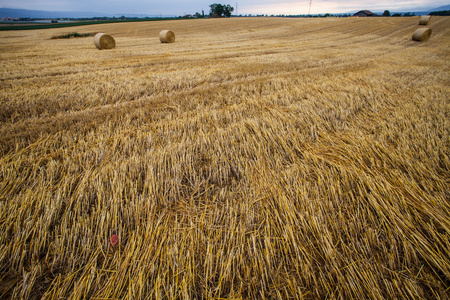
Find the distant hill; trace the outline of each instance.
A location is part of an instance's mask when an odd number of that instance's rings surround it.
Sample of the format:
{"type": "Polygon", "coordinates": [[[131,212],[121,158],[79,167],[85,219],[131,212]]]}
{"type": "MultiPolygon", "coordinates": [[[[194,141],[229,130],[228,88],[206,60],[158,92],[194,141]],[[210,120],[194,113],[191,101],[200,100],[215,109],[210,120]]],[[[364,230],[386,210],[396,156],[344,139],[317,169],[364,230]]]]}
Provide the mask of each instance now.
{"type": "Polygon", "coordinates": [[[0,8],[0,18],[10,17],[13,18],[84,18],[101,17],[106,16],[102,13],[90,12],[81,12],[59,11],[48,11],[32,10],[18,9],[4,8],[0,8]]]}
{"type": "MultiPolygon", "coordinates": [[[[410,13],[414,13],[416,15],[426,15],[432,12],[439,11],[450,10],[450,5],[445,5],[447,6],[443,6],[435,8],[429,8],[423,7],[412,9],[409,10],[405,9],[399,11],[395,10],[390,10],[391,14],[396,13],[402,13],[402,14],[410,12],[410,13]]],[[[371,11],[379,15],[383,14],[384,11],[371,11]]],[[[349,14],[353,14],[357,12],[356,10],[348,13],[349,14]]]]}
{"type": "Polygon", "coordinates": [[[410,11],[413,12],[417,15],[426,15],[431,13],[432,12],[441,11],[450,10],[450,5],[444,5],[446,6],[436,7],[438,8],[429,9],[418,11],[410,11]]]}
{"type": "Polygon", "coordinates": [[[446,5],[444,6],[443,6],[436,8],[429,12],[436,11],[441,11],[450,10],[450,5],[446,5]]]}
{"type": "Polygon", "coordinates": [[[140,18],[151,17],[161,17],[165,18],[170,17],[177,17],[174,15],[157,15],[135,14],[118,13],[116,14],[106,14],[99,12],[93,12],[79,11],[75,12],[69,11],[52,11],[30,10],[20,9],[4,8],[0,8],[0,18],[10,17],[13,18],[37,18],[35,19],[44,18],[82,18],[105,17],[119,17],[123,15],[126,17],[136,17],[140,18]]]}

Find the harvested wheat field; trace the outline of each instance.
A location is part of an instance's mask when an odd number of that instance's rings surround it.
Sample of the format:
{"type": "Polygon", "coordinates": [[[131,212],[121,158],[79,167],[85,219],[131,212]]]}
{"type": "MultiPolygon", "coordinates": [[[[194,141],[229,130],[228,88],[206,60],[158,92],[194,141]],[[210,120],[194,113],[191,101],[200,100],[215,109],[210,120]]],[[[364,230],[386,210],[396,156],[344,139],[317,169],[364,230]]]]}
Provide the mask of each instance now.
{"type": "Polygon", "coordinates": [[[418,26],[418,17],[295,19],[281,18],[250,18],[166,21],[95,25],[65,29],[0,32],[0,169],[0,298],[23,299],[381,299],[390,298],[449,299],[450,287],[450,17],[434,17],[430,26],[434,33],[428,41],[419,44],[410,38],[418,26]],[[74,30],[83,33],[106,32],[116,40],[115,50],[97,50],[92,38],[50,39],[74,30]],[[178,35],[175,44],[162,44],[157,35],[167,27],[178,35]]]}

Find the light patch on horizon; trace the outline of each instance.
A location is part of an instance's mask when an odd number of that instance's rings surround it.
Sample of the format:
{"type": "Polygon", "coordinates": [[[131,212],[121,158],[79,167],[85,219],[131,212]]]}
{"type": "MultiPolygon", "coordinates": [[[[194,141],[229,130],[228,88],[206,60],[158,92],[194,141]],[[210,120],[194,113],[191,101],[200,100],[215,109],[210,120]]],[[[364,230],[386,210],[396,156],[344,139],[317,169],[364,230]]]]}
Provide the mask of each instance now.
{"type": "MultiPolygon", "coordinates": [[[[406,1],[397,1],[394,3],[391,1],[380,1],[376,2],[370,1],[347,1],[325,0],[312,0],[311,10],[311,14],[338,13],[347,13],[352,11],[367,10],[377,11],[392,10],[402,11],[410,9],[414,9],[419,10],[423,7],[430,6],[436,7],[448,4],[444,1],[414,1],[410,0],[406,1]],[[430,4],[430,2],[434,3],[436,4],[430,4]]],[[[308,14],[309,10],[309,0],[303,1],[285,1],[281,3],[274,4],[268,3],[273,1],[266,1],[265,5],[260,2],[250,6],[242,6],[240,14],[252,13],[253,14],[270,14],[278,15],[282,14],[289,15],[293,15],[308,14]]]]}

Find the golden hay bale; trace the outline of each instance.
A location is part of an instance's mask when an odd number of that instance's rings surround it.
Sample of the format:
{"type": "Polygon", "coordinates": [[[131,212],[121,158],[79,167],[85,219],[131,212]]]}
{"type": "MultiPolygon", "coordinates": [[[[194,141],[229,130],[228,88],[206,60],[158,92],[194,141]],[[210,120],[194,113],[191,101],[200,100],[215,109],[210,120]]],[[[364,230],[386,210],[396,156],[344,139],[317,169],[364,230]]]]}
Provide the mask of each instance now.
{"type": "Polygon", "coordinates": [[[94,43],[96,47],[100,50],[105,49],[111,49],[115,48],[115,39],[111,36],[105,33],[97,33],[94,37],[94,43]]]}
{"type": "Polygon", "coordinates": [[[163,30],[162,32],[161,30],[159,37],[161,42],[164,43],[174,43],[175,41],[175,35],[172,31],[168,30],[163,30]]]}
{"type": "Polygon", "coordinates": [[[419,25],[428,25],[429,22],[431,18],[431,15],[424,15],[420,17],[419,25]]]}
{"type": "Polygon", "coordinates": [[[414,33],[412,37],[413,40],[416,41],[422,42],[427,41],[430,37],[432,33],[432,30],[429,28],[418,28],[414,33]]]}

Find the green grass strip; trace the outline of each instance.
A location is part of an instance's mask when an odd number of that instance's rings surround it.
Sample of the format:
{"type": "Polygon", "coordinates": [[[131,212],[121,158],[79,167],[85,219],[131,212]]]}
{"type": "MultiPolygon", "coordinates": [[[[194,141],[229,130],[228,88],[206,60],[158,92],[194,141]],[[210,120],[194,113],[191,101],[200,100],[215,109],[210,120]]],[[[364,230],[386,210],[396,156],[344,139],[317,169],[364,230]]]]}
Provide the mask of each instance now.
{"type": "MultiPolygon", "coordinates": [[[[125,23],[134,22],[153,21],[173,20],[177,20],[180,18],[147,18],[149,19],[144,19],[122,20],[110,20],[88,21],[82,21],[70,23],[54,23],[35,25],[36,24],[30,25],[18,25],[4,26],[0,26],[0,31],[15,30],[30,30],[43,29],[60,28],[78,26],[93,25],[97,24],[116,23],[125,23]]],[[[10,24],[8,23],[0,23],[3,24],[10,24]]]]}

